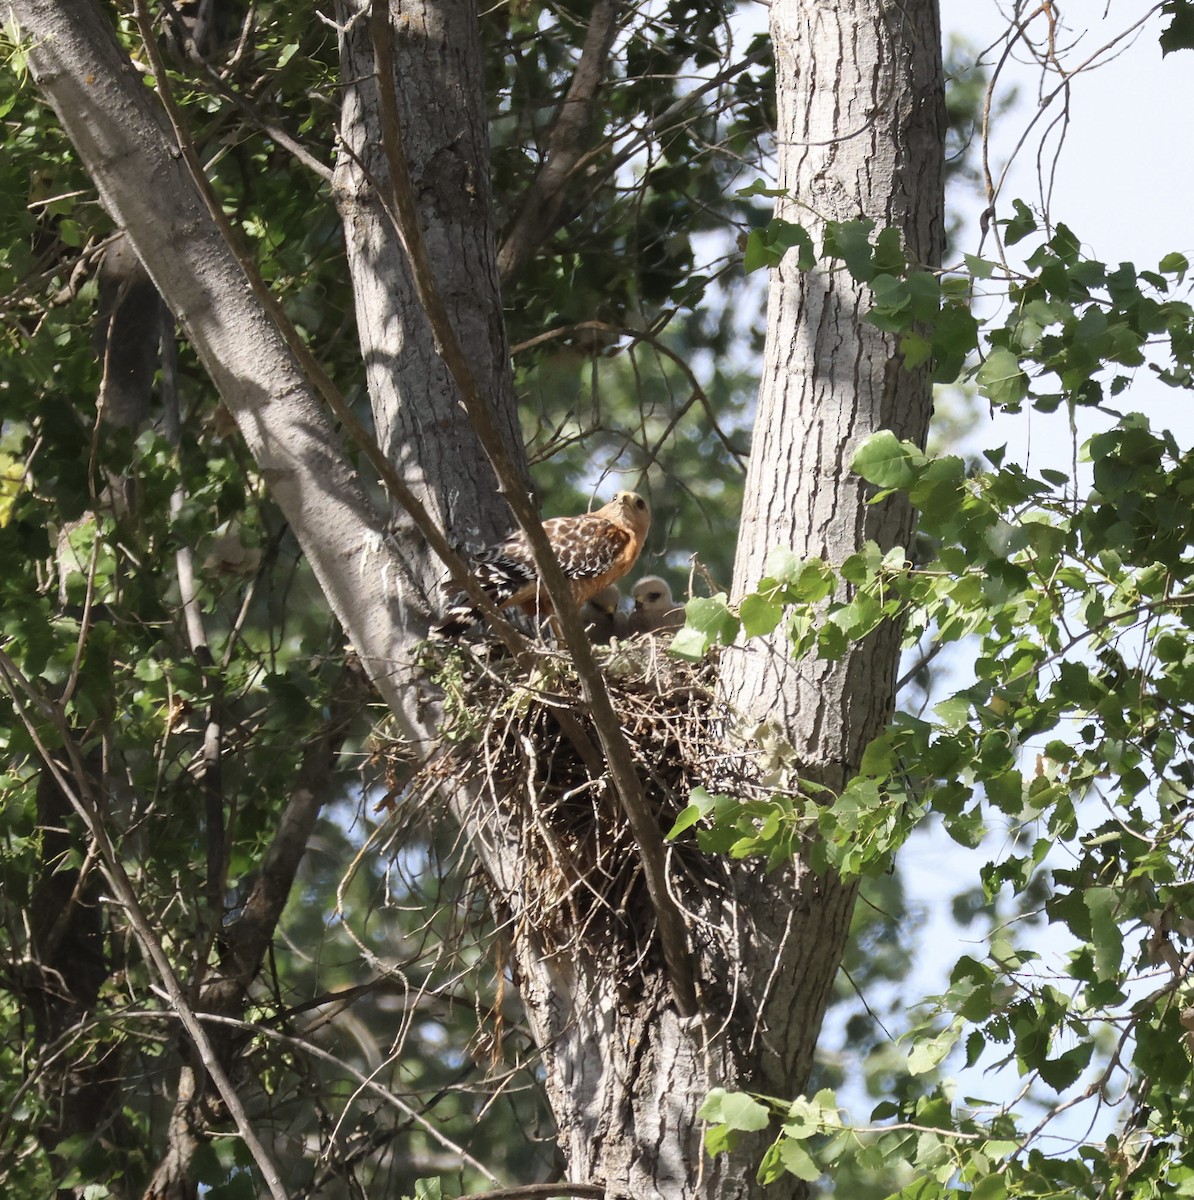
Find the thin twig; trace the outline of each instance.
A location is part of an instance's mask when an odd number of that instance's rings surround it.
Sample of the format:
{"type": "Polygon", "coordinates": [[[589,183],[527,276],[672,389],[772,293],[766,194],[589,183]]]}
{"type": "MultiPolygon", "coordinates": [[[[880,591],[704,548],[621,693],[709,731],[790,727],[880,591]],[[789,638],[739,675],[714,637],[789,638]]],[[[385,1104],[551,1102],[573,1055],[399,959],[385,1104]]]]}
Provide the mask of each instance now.
{"type": "Polygon", "coordinates": [[[540,1197],[568,1196],[601,1199],[606,1195],[606,1188],[599,1184],[561,1182],[523,1185],[477,1193],[471,1193],[462,1200],[531,1200],[540,1197]]]}
{"type": "MultiPolygon", "coordinates": [[[[224,719],[223,675],[215,671],[209,640],[199,600],[193,547],[180,541],[175,556],[180,601],[188,643],[209,697],[204,718],[200,786],[204,801],[206,848],[205,890],[209,916],[203,952],[196,957],[197,974],[192,986],[198,988],[209,952],[222,923],[226,876],[225,832],[226,825],[223,777],[224,719]]],[[[165,438],[178,458],[181,450],[181,415],[178,390],[177,359],[173,321],[163,321],[160,340],[161,392],[165,438]]],[[[168,504],[172,523],[179,520],[187,499],[180,462],[179,479],[168,504]]]]}

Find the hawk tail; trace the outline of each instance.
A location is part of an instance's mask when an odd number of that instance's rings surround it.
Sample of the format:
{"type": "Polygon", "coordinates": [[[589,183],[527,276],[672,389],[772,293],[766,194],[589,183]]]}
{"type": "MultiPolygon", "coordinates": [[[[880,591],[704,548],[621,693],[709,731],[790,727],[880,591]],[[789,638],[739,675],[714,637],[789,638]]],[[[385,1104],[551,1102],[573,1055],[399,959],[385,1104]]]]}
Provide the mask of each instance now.
{"type": "MultiPolygon", "coordinates": [[[[474,564],[476,581],[497,607],[501,608],[529,578],[523,565],[502,559],[474,564]]],[[[459,637],[483,620],[483,615],[464,592],[454,591],[440,619],[431,626],[430,635],[445,638],[459,637]]]]}

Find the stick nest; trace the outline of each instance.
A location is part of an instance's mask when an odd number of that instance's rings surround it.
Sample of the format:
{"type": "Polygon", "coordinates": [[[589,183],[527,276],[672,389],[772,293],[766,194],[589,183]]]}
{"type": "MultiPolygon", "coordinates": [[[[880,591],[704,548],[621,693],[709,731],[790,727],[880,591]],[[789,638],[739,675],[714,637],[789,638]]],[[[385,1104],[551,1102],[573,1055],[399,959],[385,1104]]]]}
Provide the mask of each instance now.
{"type": "MultiPolygon", "coordinates": [[[[515,920],[526,921],[549,952],[582,942],[594,951],[640,963],[655,954],[654,919],[636,846],[604,762],[598,738],[566,654],[547,649],[529,674],[509,659],[484,662],[462,648],[438,646],[429,651],[431,672],[445,692],[444,748],[422,771],[424,785],[463,784],[477,797],[474,818],[518,843],[523,877],[516,896],[495,896],[515,920]]],[[[649,637],[595,649],[651,809],[666,835],[698,786],[722,792],[732,789],[748,765],[725,749],[728,713],[714,701],[715,661],[691,664],[667,656],[658,640],[649,637]]],[[[669,881],[682,907],[697,887],[706,893],[712,885],[710,862],[687,837],[669,847],[669,881]]]]}

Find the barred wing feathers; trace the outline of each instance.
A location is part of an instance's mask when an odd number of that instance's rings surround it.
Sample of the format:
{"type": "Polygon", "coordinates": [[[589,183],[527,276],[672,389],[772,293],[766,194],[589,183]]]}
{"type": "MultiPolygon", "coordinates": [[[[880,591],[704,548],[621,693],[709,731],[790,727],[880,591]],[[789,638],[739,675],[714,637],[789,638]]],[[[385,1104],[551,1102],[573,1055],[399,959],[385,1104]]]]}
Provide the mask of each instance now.
{"type": "MultiPolygon", "coordinates": [[[[572,582],[573,600],[578,606],[628,572],[638,558],[650,524],[650,512],[645,501],[634,493],[622,492],[595,513],[548,519],[542,525],[565,576],[572,582]]],[[[551,603],[542,589],[527,538],[521,531],[500,544],[474,555],[473,566],[477,582],[499,608],[519,607],[530,616],[540,619],[551,615],[551,603]]],[[[457,595],[432,631],[446,637],[462,633],[480,617],[465,595],[457,595]]]]}

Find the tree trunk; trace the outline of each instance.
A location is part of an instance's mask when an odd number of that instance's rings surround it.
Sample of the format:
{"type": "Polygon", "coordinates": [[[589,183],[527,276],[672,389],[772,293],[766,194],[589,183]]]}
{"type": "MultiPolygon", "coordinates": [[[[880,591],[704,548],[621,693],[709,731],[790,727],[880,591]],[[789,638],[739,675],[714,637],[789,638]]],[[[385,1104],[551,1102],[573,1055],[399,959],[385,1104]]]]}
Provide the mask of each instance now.
{"type": "MultiPolygon", "coordinates": [[[[380,135],[382,119],[367,4],[345,3],[341,47],[343,95],[340,129],[342,145],[335,174],[335,195],[343,224],[356,301],[357,323],[378,439],[382,450],[456,541],[490,542],[510,532],[509,512],[492,502],[499,482],[461,406],[459,392],[438,352],[431,325],[420,303],[408,256],[381,199],[393,186],[380,135]]],[[[401,128],[397,131],[419,209],[422,233],[453,328],[513,458],[525,469],[497,278],[481,49],[475,6],[468,0],[394,0],[390,5],[395,60],[384,67],[394,75],[401,128]]],[[[393,513],[395,536],[431,594],[445,572],[402,512],[393,513]]]]}
{"type": "MultiPolygon", "coordinates": [[[[560,946],[536,928],[534,871],[509,808],[487,809],[462,793],[455,805],[509,930],[519,985],[539,1045],[571,1180],[604,1182],[609,1198],[747,1197],[759,1192],[748,1156],[704,1159],[695,1112],[709,1087],[721,1085],[791,1096],[803,1088],[851,912],[852,890],[798,865],[768,877],[757,864],[702,860],[698,878],[672,880],[687,913],[701,1012],[693,1019],[677,1014],[643,901],[617,916],[626,929],[576,935],[560,946]]],[[[143,88],[93,4],[13,0],[35,70],[115,219],[128,233],[157,287],[185,328],[229,407],[365,664],[413,737],[425,736],[432,713],[420,709],[408,653],[425,625],[425,604],[438,572],[421,539],[404,526],[388,543],[311,387],[212,221],[143,88]]],[[[935,263],[942,234],[940,173],[944,126],[936,0],[810,6],[776,0],[772,7],[780,106],[781,182],[795,197],[782,211],[809,225],[808,209],[832,218],[867,216],[902,229],[919,259],[935,263]]],[[[930,407],[927,379],[901,370],[888,338],[859,324],[867,294],[837,274],[801,274],[785,262],[773,280],[765,371],[734,582],[739,593],[758,579],[766,551],[781,544],[839,560],[867,536],[891,546],[906,538],[911,514],[894,506],[866,509],[864,489],[845,472],[856,439],[883,425],[922,438],[930,407]]],[[[378,433],[385,451],[457,537],[498,532],[508,524],[493,502],[494,480],[435,350],[393,229],[371,189],[386,182],[366,21],[348,22],[345,33],[344,155],[336,174],[378,433]]],[[[402,137],[442,295],[509,445],[517,448],[515,412],[494,265],[481,65],[474,10],[467,0],[391,4],[402,137]]],[[[768,714],[796,749],[809,776],[839,787],[890,710],[898,639],[888,630],[833,668],[791,661],[780,638],[725,654],[723,694],[745,713],[768,714]]]]}
{"type": "MultiPolygon", "coordinates": [[[[841,269],[800,271],[792,252],[772,274],[763,372],[735,567],[734,594],[750,590],[763,575],[766,554],[777,545],[838,564],[870,538],[886,548],[908,544],[913,513],[903,501],[867,506],[868,488],[848,467],[858,442],[884,427],[923,445],[932,408],[929,374],[903,368],[893,337],[863,323],[870,292],[841,269]]],[[[876,0],[854,0],[832,5],[776,0],[769,13],[776,57],[781,186],[788,195],[777,204],[777,215],[806,226],[819,246],[825,220],[869,219],[901,231],[910,254],[924,266],[938,266],[944,243],[943,178],[945,119],[937,0],[896,5],[876,0]]],[[[862,751],[892,715],[900,631],[888,623],[836,663],[791,660],[783,632],[739,646],[723,657],[723,695],[743,715],[762,721],[794,748],[802,776],[838,790],[857,770],[862,751]]],[[[776,999],[793,998],[786,1077],[768,1081],[768,1090],[796,1094],[807,1084],[815,1042],[849,924],[854,888],[834,878],[819,877],[797,860],[786,879],[794,942],[775,965],[776,999]]],[[[768,1003],[766,1025],[782,1024],[783,1010],[768,1003]]]]}
{"type": "MultiPolygon", "coordinates": [[[[601,956],[593,947],[538,960],[524,931],[521,987],[547,1066],[547,1085],[572,1180],[601,1180],[610,1197],[742,1197],[763,1193],[748,1154],[703,1161],[696,1111],[709,1088],[717,1085],[789,1097],[803,1090],[849,924],[855,889],[797,864],[770,877],[750,864],[709,864],[710,892],[682,895],[699,936],[700,1017],[682,1021],[650,960],[634,983],[618,973],[616,955],[601,956]]],[[[890,338],[862,324],[868,293],[838,273],[801,274],[791,260],[776,271],[771,293],[767,349],[734,581],[738,595],[760,579],[765,554],[777,544],[839,562],[869,537],[888,547],[906,542],[912,520],[906,505],[867,506],[864,486],[848,470],[852,449],[863,436],[884,426],[923,442],[932,405],[928,374],[903,370],[890,338]]],[[[831,7],[778,0],[771,9],[780,112],[781,184],[792,194],[779,213],[809,226],[809,210],[837,220],[868,216],[902,230],[912,253],[925,265],[938,263],[943,236],[943,88],[936,0],[895,7],[870,0],[831,7]]],[[[808,777],[839,788],[856,769],[862,749],[891,715],[899,632],[889,628],[835,665],[792,661],[779,637],[725,654],[722,693],[740,712],[768,718],[794,747],[808,777]]],[[[804,1186],[791,1177],[765,1190],[769,1197],[800,1193],[804,1186]]]]}

